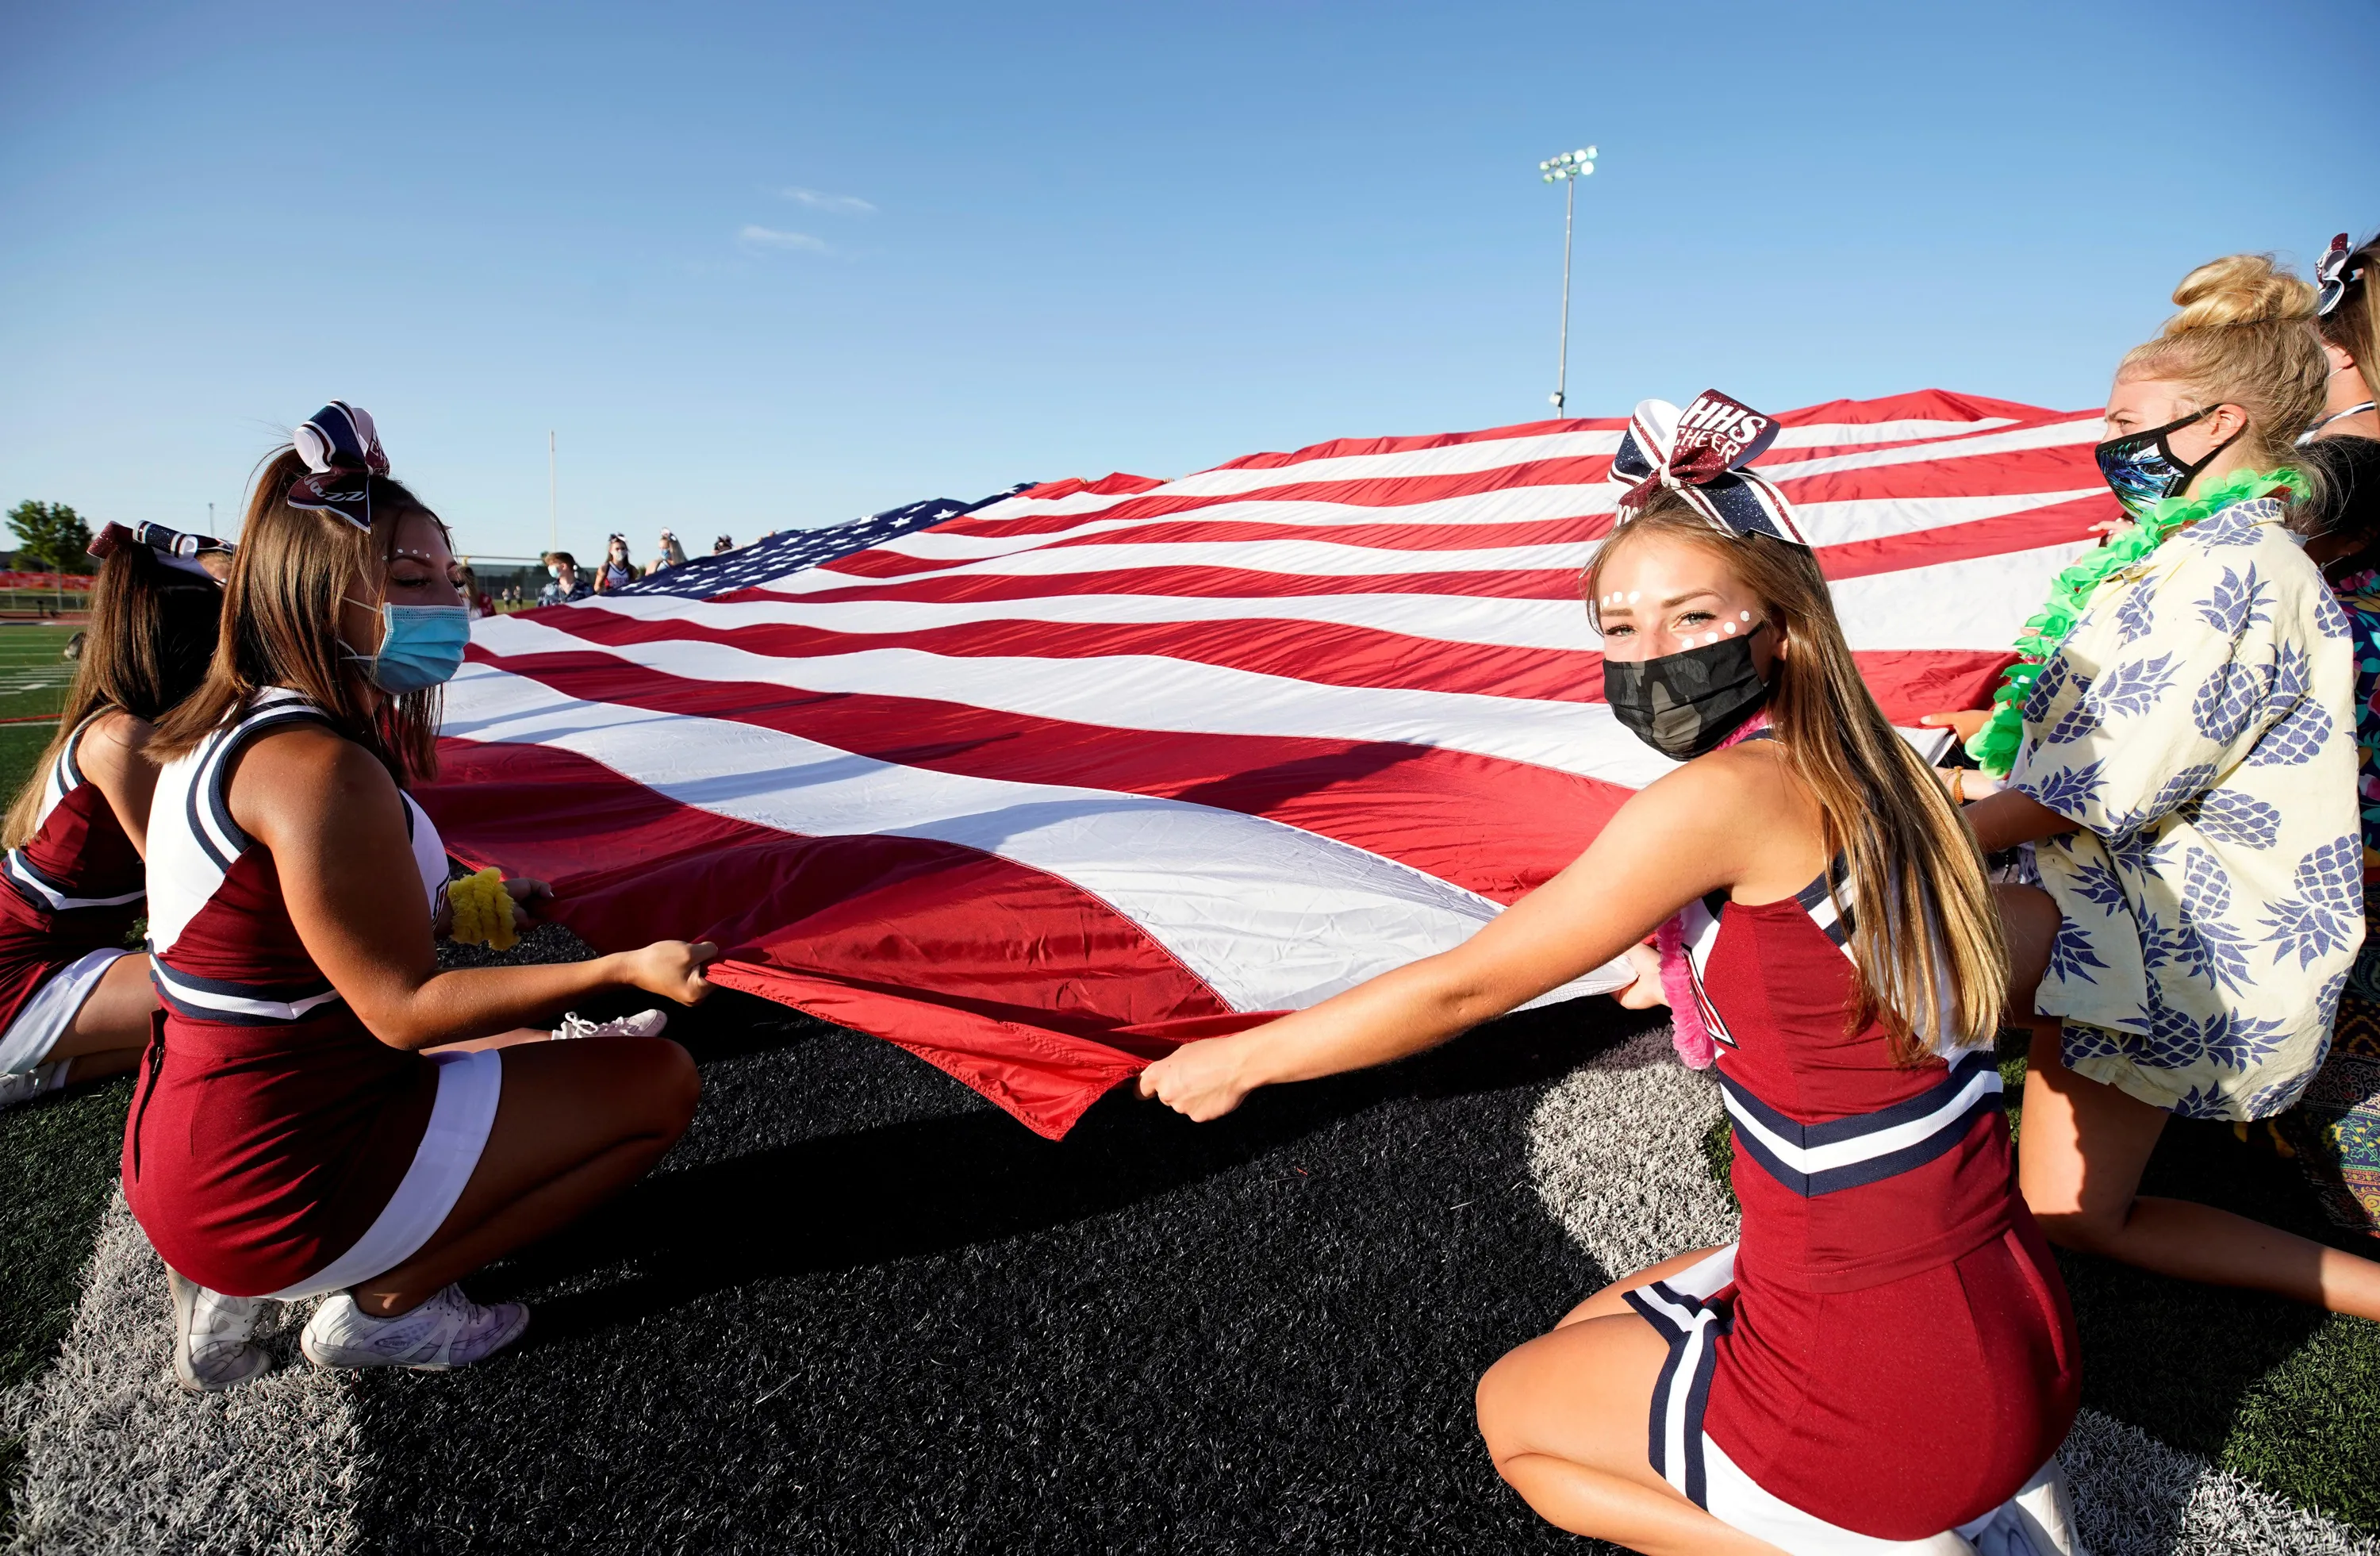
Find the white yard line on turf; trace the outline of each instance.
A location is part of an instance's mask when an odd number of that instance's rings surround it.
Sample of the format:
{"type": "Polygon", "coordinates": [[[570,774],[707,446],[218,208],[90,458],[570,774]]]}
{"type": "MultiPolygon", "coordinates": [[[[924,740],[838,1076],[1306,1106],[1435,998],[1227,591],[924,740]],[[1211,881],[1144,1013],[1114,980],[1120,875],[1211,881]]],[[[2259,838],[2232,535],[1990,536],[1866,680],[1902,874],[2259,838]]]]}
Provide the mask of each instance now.
{"type": "Polygon", "coordinates": [[[357,1550],[358,1431],[348,1386],[336,1375],[292,1359],[296,1332],[310,1305],[283,1305],[268,1340],[283,1365],[255,1384],[223,1395],[193,1396],[181,1392],[170,1371],[171,1324],[164,1269],[118,1193],[110,1194],[77,1313],[56,1362],[15,1401],[27,1437],[14,1552],[66,1553],[175,1550],[336,1556],[357,1550]]]}
{"type": "MultiPolygon", "coordinates": [[[[1605,1271],[1620,1276],[1686,1249],[1725,1243],[1735,1235],[1736,1215],[1709,1174],[1702,1144],[1723,1110],[1712,1074],[1689,1071],[1677,1062],[1666,1029],[1633,1039],[1560,1081],[1542,1098],[1530,1122],[1529,1160],[1537,1193],[1550,1213],[1605,1271]]],[[[2234,1556],[2246,1550],[2279,1556],[2380,1556],[2380,1543],[2098,1412],[2084,1410],[2059,1455],[2071,1482],[2081,1532],[2094,1556],[2234,1556]]]]}

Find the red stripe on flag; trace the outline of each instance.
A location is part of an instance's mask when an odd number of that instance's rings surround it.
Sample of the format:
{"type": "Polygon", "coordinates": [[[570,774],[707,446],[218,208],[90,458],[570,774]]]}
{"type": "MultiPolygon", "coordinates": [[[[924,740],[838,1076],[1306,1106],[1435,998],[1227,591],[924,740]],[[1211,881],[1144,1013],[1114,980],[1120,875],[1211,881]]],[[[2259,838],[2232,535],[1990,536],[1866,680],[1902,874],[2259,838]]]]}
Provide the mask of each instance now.
{"type": "Polygon", "coordinates": [[[883,584],[821,589],[792,593],[756,588],[721,595],[715,602],[727,604],[752,600],[789,600],[808,604],[856,601],[951,602],[1049,599],[1077,595],[1118,594],[1208,598],[1261,598],[1347,594],[1458,595],[1490,598],[1580,600],[1577,568],[1467,572],[1422,572],[1353,576],[1272,572],[1185,564],[1162,567],[1105,569],[1056,575],[930,574],[883,584]]]}
{"type": "Polygon", "coordinates": [[[1624,787],[1522,762],[1411,744],[1114,729],[921,699],[808,692],[780,685],[682,679],[590,651],[495,658],[474,648],[471,657],[575,698],[768,728],[878,760],[964,776],[1143,795],[1263,817],[1389,857],[1500,902],[1510,902],[1569,863],[1631,794],[1624,787]],[[1481,817],[1497,816],[1493,846],[1482,846],[1481,817]]]}
{"type": "Polygon", "coordinates": [[[552,914],[599,952],[629,951],[659,936],[717,941],[725,954],[712,979],[892,1040],[981,1092],[1046,1136],[1061,1136],[1094,1100],[1185,1037],[1247,1024],[1138,926],[1070,883],[1006,859],[937,841],[898,837],[806,838],[689,808],[565,749],[442,740],[443,774],[416,792],[456,857],[551,880],[558,892],[552,914]]]}
{"type": "MultiPolygon", "coordinates": [[[[1251,616],[1219,622],[1098,623],[994,620],[902,632],[846,633],[790,623],[721,628],[681,618],[639,619],[601,612],[568,612],[543,623],[596,645],[698,640],[785,661],[894,648],[961,658],[999,657],[1068,660],[1124,656],[1164,657],[1318,685],[1497,696],[1542,701],[1598,702],[1604,699],[1600,652],[1457,642],[1351,625],[1251,616]]],[[[1924,713],[1981,703],[1926,700],[1961,687],[1987,687],[2010,657],[2005,653],[1934,650],[1860,650],[1854,656],[1887,714],[1901,723],[1924,713]]],[[[788,667],[788,682],[798,682],[798,670],[788,667]]]]}
{"type": "MultiPolygon", "coordinates": [[[[787,623],[717,627],[682,618],[640,619],[600,612],[572,612],[541,624],[595,644],[620,645],[662,641],[710,641],[770,658],[792,659],[897,649],[963,658],[1015,657],[1054,660],[1157,656],[1325,685],[1479,694],[1542,700],[1593,702],[1602,700],[1602,657],[1598,652],[1457,642],[1346,624],[1252,616],[1219,622],[1095,623],[990,620],[902,632],[854,633],[787,623]]],[[[1581,637],[1587,636],[1581,606],[1581,637]]]]}
{"type": "MultiPolygon", "coordinates": [[[[1157,492],[1084,511],[1002,517],[961,516],[929,528],[936,533],[1009,537],[1060,533],[1088,524],[1144,523],[1234,504],[1294,502],[1387,510],[1549,486],[1577,486],[1599,494],[1591,504],[1608,510],[1611,487],[1608,455],[1530,461],[1450,475],[1387,475],[1346,480],[1315,479],[1241,491],[1192,493],[1157,492]]],[[[1888,454],[1900,444],[1876,444],[1791,450],[1771,459],[1777,482],[1791,500],[1803,503],[1985,496],[2009,497],[2083,488],[2099,480],[2087,445],[2078,444],[1960,456],[1955,443],[1919,440],[1946,451],[1939,457],[1868,465],[1799,476],[1790,473],[1795,464],[1831,457],[1888,454]]],[[[838,570],[856,571],[848,557],[825,565],[838,570]]]]}
{"type": "MultiPolygon", "coordinates": [[[[2110,493],[1976,521],[1819,548],[1815,554],[1828,578],[1840,579],[2018,553],[2093,539],[2093,526],[2122,516],[2121,508],[2110,493]]],[[[2010,624],[2011,638],[2021,624],[2010,624]]]]}

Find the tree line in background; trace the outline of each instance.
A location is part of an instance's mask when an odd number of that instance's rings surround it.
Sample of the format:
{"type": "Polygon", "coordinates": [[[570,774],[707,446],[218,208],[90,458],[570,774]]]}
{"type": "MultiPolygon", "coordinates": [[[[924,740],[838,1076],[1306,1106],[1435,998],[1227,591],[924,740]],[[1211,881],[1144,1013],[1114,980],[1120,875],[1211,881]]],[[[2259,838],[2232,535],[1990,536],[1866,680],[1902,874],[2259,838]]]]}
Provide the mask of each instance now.
{"type": "Polygon", "coordinates": [[[92,538],[91,529],[71,505],[27,499],[7,511],[6,519],[18,541],[14,566],[18,571],[88,575],[95,570],[95,563],[87,551],[92,538]]]}

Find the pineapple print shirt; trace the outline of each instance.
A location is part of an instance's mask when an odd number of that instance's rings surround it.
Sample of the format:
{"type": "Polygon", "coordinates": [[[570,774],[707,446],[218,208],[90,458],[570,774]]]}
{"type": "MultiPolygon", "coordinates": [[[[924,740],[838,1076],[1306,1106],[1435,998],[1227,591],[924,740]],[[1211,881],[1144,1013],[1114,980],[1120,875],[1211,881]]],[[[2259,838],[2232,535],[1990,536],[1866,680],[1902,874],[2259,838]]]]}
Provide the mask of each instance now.
{"type": "Polygon", "coordinates": [[[2084,829],[2042,842],[2034,852],[2041,878],[2063,915],[2035,1008],[2064,1019],[2063,1058],[2076,1072],[2181,1116],[2251,1120],[2289,1107],[2325,1056],[2340,991],[2363,934],[2353,655],[2347,619],[2316,568],[2282,529],[2283,503],[2265,497],[2235,504],[2168,538],[2154,553],[2102,581],[2081,620],[2046,664],[2030,698],[2012,785],[2084,829]]]}

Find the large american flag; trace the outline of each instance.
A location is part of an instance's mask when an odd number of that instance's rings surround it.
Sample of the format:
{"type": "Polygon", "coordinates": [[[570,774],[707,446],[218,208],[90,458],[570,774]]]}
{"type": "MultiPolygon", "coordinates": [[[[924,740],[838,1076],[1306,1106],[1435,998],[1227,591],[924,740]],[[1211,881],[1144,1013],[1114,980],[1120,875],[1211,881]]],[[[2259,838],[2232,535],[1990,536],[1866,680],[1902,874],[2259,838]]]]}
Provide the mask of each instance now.
{"type": "MultiPolygon", "coordinates": [[[[553,881],[563,920],[601,950],[665,936],[721,942],[716,979],[898,1042],[1054,1137],[1105,1090],[1178,1042],[1311,1003],[1413,958],[1449,947],[1573,858],[1631,792],[1670,768],[1609,714],[1577,575],[1613,520],[1609,469],[1625,419],[1560,420],[1436,436],[1346,440],[1243,458],[1172,481],[1122,476],[1034,486],[978,506],[916,504],[832,533],[787,537],[651,589],[482,622],[447,701],[443,779],[421,795],[457,856],[553,881]]],[[[2052,577],[2116,511],[2091,458],[2098,417],[1930,391],[1792,411],[1761,468],[1797,504],[1871,687],[1895,721],[1981,703],[2052,577]]]]}

